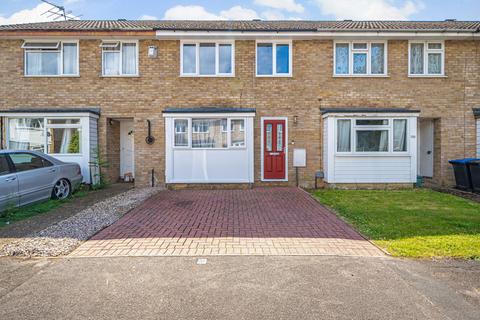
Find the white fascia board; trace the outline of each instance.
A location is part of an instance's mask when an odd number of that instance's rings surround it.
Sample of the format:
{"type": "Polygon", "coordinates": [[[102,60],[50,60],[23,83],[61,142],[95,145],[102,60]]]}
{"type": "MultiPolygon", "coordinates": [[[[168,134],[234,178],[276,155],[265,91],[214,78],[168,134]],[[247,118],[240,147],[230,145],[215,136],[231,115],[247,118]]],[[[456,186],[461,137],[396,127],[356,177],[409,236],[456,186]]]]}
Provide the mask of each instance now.
{"type": "Polygon", "coordinates": [[[97,114],[88,112],[41,112],[43,113],[37,112],[0,112],[0,117],[8,117],[31,118],[54,117],[62,118],[75,117],[89,117],[98,119],[99,117],[97,114]]]}
{"type": "Polygon", "coordinates": [[[322,118],[333,118],[354,117],[397,117],[401,118],[406,117],[419,117],[420,113],[418,112],[404,113],[400,112],[396,113],[394,112],[390,113],[386,112],[375,113],[365,112],[347,112],[343,113],[327,113],[322,115],[322,118]]]}
{"type": "Polygon", "coordinates": [[[253,32],[247,31],[243,32],[239,31],[184,31],[162,30],[156,30],[156,38],[160,40],[199,39],[238,39],[242,40],[265,39],[296,39],[300,40],[319,39],[342,39],[347,40],[370,39],[422,39],[426,40],[465,39],[480,38],[480,33],[472,32],[325,32],[321,31],[315,32],[253,32]]]}
{"type": "Polygon", "coordinates": [[[163,113],[163,117],[166,118],[189,118],[193,117],[198,118],[218,118],[223,117],[236,118],[255,117],[255,113],[252,112],[248,113],[240,113],[242,112],[231,113],[225,112],[227,113],[214,112],[216,113],[201,113],[203,112],[195,113],[185,113],[175,112],[173,113],[163,113]]]}

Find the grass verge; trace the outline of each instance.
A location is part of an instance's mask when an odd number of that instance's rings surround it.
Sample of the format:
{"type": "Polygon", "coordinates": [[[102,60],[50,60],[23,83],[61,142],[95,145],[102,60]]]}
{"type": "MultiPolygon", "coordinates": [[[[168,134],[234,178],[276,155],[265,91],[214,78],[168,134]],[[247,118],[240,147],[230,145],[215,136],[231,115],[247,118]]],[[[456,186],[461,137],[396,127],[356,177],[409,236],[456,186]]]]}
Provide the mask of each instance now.
{"type": "Polygon", "coordinates": [[[312,193],[320,202],[334,209],[341,217],[354,226],[364,235],[395,256],[425,258],[441,257],[473,259],[480,259],[480,204],[463,198],[426,189],[415,189],[411,190],[388,191],[382,190],[319,190],[312,193]]]}

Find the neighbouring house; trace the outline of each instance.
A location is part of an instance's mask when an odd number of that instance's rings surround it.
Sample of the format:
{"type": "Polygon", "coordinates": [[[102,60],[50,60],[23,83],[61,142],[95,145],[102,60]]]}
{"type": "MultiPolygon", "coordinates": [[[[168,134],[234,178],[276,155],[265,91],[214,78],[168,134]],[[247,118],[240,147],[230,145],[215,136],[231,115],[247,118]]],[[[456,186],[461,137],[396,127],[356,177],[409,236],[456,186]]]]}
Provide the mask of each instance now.
{"type": "Polygon", "coordinates": [[[480,154],[480,22],[447,20],[434,22],[356,21],[68,21],[0,26],[0,114],[2,126],[2,148],[41,150],[61,160],[79,162],[86,182],[92,178],[90,164],[99,150],[110,166],[105,169],[111,181],[134,176],[136,185],[163,184],[240,184],[313,186],[316,178],[332,186],[412,186],[420,175],[432,183],[446,185],[454,183],[448,159],[470,157],[480,154]]]}

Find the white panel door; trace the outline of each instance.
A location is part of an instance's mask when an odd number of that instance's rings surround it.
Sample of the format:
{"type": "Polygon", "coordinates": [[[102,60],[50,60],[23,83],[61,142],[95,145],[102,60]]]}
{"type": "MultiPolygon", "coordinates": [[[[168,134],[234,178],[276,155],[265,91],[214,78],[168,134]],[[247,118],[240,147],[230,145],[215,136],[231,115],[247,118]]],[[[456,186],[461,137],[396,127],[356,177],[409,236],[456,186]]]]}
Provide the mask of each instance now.
{"type": "Polygon", "coordinates": [[[419,161],[418,170],[420,176],[429,177],[433,177],[434,152],[434,121],[430,119],[423,119],[419,121],[419,153],[418,157],[419,161]]]}
{"type": "Polygon", "coordinates": [[[121,121],[120,124],[120,176],[123,177],[127,173],[131,173],[134,178],[134,140],[133,121],[121,121]]]}

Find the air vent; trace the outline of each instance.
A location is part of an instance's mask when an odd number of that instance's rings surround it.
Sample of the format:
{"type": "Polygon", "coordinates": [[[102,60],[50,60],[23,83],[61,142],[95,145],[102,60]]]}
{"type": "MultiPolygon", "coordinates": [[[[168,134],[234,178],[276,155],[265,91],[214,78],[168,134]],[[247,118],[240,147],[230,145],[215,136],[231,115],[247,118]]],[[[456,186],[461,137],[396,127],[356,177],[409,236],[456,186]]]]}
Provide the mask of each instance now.
{"type": "Polygon", "coordinates": [[[457,19],[445,19],[446,22],[453,22],[457,21],[457,19]]]}

